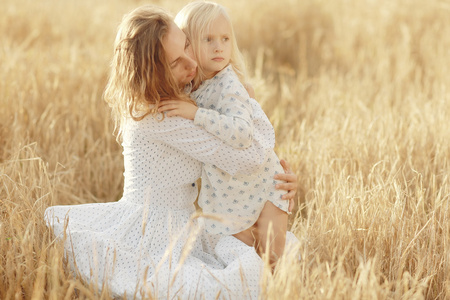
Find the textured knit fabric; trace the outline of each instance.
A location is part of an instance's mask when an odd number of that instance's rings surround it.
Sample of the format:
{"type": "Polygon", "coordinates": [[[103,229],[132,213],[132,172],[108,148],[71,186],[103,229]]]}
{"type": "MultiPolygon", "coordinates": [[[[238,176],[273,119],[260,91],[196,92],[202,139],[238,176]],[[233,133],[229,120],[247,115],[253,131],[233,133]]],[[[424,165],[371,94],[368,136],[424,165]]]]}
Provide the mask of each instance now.
{"type": "Polygon", "coordinates": [[[116,297],[141,298],[150,295],[165,299],[215,299],[220,292],[220,299],[257,299],[259,294],[259,284],[262,262],[255,250],[231,236],[221,237],[205,233],[201,219],[191,217],[195,211],[193,204],[199,192],[195,183],[201,174],[201,162],[214,165],[231,174],[237,173],[252,174],[259,169],[266,156],[265,148],[255,143],[247,150],[238,150],[226,144],[191,121],[176,117],[158,120],[150,115],[139,121],[128,120],[123,134],[124,176],[124,191],[122,199],[117,202],[62,206],[52,206],[45,211],[46,218],[57,237],[63,239],[66,232],[65,246],[66,254],[72,267],[83,279],[100,287],[108,285],[116,297]]]}
{"type": "Polygon", "coordinates": [[[282,210],[287,212],[289,202],[281,199],[285,191],[275,189],[276,181],[272,178],[276,174],[284,172],[278,158],[273,149],[275,144],[275,136],[273,127],[258,102],[250,97],[230,65],[212,78],[203,82],[197,90],[191,93],[191,97],[195,100],[199,108],[195,116],[194,122],[232,147],[239,149],[244,149],[252,145],[264,148],[264,162],[253,174],[230,174],[218,164],[204,162],[202,169],[202,186],[198,202],[206,215],[213,215],[217,218],[205,218],[205,229],[210,233],[228,235],[238,233],[252,226],[258,218],[266,202],[269,201],[282,210]]]}

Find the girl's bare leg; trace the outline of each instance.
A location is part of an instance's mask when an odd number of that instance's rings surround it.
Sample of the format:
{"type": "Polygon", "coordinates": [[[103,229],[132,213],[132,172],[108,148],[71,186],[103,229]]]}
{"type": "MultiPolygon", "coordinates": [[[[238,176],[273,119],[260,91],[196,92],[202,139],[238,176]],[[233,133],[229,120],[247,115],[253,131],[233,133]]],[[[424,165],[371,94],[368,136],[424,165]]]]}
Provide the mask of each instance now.
{"type": "Polygon", "coordinates": [[[255,236],[256,240],[256,244],[255,247],[260,255],[267,253],[269,256],[269,261],[273,269],[274,268],[278,259],[283,253],[285,246],[288,218],[288,214],[274,205],[271,201],[267,201],[258,219],[255,224],[257,229],[255,236]]]}
{"type": "Polygon", "coordinates": [[[269,261],[273,269],[274,268],[278,259],[283,253],[285,246],[288,216],[288,214],[274,205],[274,204],[267,200],[256,223],[251,227],[243,231],[233,235],[235,237],[249,246],[254,246],[260,256],[266,253],[269,255],[269,261]]]}

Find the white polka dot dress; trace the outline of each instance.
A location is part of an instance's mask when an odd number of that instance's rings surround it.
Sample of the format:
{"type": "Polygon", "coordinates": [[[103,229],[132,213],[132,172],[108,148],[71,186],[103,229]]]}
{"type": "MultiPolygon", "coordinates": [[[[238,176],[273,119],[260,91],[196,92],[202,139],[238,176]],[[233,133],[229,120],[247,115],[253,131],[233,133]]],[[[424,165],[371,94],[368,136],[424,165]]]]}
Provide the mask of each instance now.
{"type": "Polygon", "coordinates": [[[228,235],[238,233],[252,226],[258,218],[267,200],[284,211],[288,211],[288,201],[280,199],[285,192],[274,188],[277,182],[272,178],[276,174],[284,172],[277,156],[273,150],[275,143],[275,136],[273,127],[258,102],[250,97],[230,65],[212,78],[203,82],[197,90],[191,93],[191,97],[195,100],[199,108],[195,116],[194,123],[221,139],[230,146],[239,149],[245,149],[252,145],[259,145],[265,150],[264,163],[253,174],[239,174],[231,175],[214,163],[203,163],[202,172],[202,186],[198,202],[205,214],[213,215],[217,218],[205,218],[205,228],[210,233],[228,235]]]}
{"type": "Polygon", "coordinates": [[[220,294],[219,299],[257,299],[259,294],[259,282],[262,263],[254,248],[246,245],[233,237],[220,238],[206,233],[203,227],[203,220],[190,218],[195,211],[193,204],[198,193],[195,183],[201,174],[201,162],[216,165],[231,174],[237,173],[252,174],[260,167],[265,158],[265,147],[256,144],[245,150],[236,150],[191,121],[177,117],[169,118],[159,121],[150,115],[139,121],[128,120],[123,133],[124,177],[124,191],[122,199],[118,202],[48,207],[45,213],[46,220],[58,238],[64,238],[64,229],[67,222],[65,246],[66,254],[72,267],[85,281],[109,286],[116,297],[139,298],[154,297],[162,299],[214,299],[220,294]]]}

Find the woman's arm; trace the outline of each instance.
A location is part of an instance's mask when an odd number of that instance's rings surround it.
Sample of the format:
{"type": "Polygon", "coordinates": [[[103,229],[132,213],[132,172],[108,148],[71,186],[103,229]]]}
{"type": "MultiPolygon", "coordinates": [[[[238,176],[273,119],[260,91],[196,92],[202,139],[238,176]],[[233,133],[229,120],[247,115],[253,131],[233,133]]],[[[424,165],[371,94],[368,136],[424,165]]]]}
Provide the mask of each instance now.
{"type": "Polygon", "coordinates": [[[202,127],[194,125],[193,121],[178,117],[166,117],[161,122],[149,115],[142,120],[135,123],[142,125],[137,130],[145,130],[149,138],[163,142],[183,152],[197,160],[215,165],[228,173],[232,175],[239,173],[250,175],[259,170],[260,166],[264,163],[265,153],[265,148],[258,143],[252,143],[252,146],[246,149],[236,149],[231,146],[226,144],[220,139],[203,129],[202,127]]]}
{"type": "Polygon", "coordinates": [[[288,211],[291,213],[295,204],[294,199],[297,192],[297,186],[298,184],[297,175],[292,171],[290,166],[287,161],[283,160],[279,160],[285,172],[284,174],[276,174],[274,177],[275,180],[280,180],[285,181],[285,183],[276,184],[275,188],[278,190],[284,190],[288,192],[282,196],[282,199],[289,200],[289,204],[288,211]]]}

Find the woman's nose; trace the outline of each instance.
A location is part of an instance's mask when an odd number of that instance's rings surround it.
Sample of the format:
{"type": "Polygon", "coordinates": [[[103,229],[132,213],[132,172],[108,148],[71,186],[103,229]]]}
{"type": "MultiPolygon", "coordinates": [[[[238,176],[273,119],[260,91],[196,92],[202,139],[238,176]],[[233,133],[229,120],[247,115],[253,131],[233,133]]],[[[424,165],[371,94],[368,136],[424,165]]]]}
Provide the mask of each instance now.
{"type": "Polygon", "coordinates": [[[197,62],[193,59],[190,57],[188,57],[188,67],[189,69],[193,69],[197,68],[197,62]]]}
{"type": "Polygon", "coordinates": [[[197,63],[195,59],[194,60],[194,55],[192,50],[190,48],[188,52],[187,50],[187,63],[186,65],[188,69],[195,69],[197,67],[197,63]]]}

